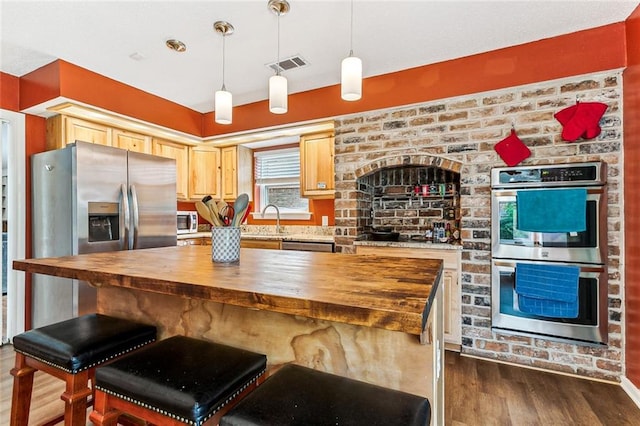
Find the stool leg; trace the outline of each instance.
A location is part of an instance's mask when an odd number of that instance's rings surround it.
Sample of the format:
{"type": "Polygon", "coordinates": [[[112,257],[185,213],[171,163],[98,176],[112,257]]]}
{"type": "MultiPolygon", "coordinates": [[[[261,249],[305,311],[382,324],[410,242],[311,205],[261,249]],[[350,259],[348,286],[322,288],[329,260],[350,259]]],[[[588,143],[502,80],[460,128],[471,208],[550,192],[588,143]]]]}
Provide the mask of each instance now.
{"type": "Polygon", "coordinates": [[[85,370],[76,374],[69,374],[66,378],[66,390],[62,393],[61,398],[65,403],[65,426],[86,426],[87,397],[91,394],[91,390],[88,386],[89,378],[89,372],[85,370]]]}
{"type": "Polygon", "coordinates": [[[11,426],[26,426],[28,422],[33,384],[35,369],[31,367],[27,366],[25,355],[16,352],[15,365],[10,374],[14,377],[11,410],[11,426]]]}
{"type": "Polygon", "coordinates": [[[94,395],[94,399],[93,410],[90,414],[89,419],[95,426],[115,426],[118,418],[121,413],[118,411],[109,409],[108,404],[108,400],[109,396],[100,390],[95,390],[94,395]]]}

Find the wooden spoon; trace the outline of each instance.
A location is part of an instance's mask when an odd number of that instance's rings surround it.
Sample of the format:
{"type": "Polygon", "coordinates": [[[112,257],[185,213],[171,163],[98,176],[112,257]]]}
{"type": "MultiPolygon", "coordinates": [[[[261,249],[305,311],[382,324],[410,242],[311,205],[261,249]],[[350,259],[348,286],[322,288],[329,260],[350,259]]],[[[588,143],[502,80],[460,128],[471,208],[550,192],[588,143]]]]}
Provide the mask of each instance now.
{"type": "Polygon", "coordinates": [[[195,206],[198,213],[201,216],[210,223],[210,224],[215,225],[213,220],[211,214],[210,210],[206,204],[199,200],[195,202],[195,206]]]}
{"type": "Polygon", "coordinates": [[[223,226],[222,219],[221,221],[219,213],[215,200],[211,199],[206,203],[206,204],[210,212],[210,215],[214,223],[214,226],[223,226]]]}

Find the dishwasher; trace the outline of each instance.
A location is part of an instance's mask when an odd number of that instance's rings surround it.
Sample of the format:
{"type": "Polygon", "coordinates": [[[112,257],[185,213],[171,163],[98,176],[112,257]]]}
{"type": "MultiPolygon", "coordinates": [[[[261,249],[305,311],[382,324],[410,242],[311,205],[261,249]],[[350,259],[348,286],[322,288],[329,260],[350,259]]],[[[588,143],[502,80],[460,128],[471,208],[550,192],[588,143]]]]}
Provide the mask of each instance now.
{"type": "Polygon", "coordinates": [[[324,252],[334,252],[334,242],[323,242],[301,241],[291,241],[283,240],[282,243],[282,250],[297,250],[301,251],[324,252]]]}

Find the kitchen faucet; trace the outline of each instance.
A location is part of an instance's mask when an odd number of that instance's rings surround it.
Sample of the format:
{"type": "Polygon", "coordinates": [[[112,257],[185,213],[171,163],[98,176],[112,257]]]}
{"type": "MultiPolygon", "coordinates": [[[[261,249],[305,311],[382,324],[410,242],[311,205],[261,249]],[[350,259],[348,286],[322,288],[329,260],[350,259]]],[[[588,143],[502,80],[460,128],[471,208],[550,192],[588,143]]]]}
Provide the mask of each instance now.
{"type": "Polygon", "coordinates": [[[264,218],[265,210],[266,212],[267,208],[271,207],[275,208],[276,212],[276,233],[279,234],[280,232],[280,212],[278,207],[274,204],[270,203],[265,206],[262,211],[262,218],[264,218]]]}

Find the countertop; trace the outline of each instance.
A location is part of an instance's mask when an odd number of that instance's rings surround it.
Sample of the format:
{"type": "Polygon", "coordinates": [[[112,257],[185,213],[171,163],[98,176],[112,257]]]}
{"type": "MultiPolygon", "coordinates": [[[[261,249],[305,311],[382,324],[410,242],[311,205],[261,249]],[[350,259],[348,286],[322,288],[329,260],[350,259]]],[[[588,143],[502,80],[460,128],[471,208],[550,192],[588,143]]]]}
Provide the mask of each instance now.
{"type": "MultiPolygon", "coordinates": [[[[315,242],[322,242],[333,243],[335,238],[331,235],[326,235],[303,233],[286,234],[284,233],[276,234],[278,233],[255,233],[241,232],[241,238],[245,239],[264,240],[298,241],[315,242]]],[[[177,237],[178,240],[197,238],[211,238],[211,231],[206,232],[201,232],[186,234],[179,234],[177,237]]]]}
{"type": "Polygon", "coordinates": [[[362,240],[358,241],[354,241],[353,245],[360,246],[387,247],[398,247],[422,249],[453,250],[462,250],[463,248],[461,244],[437,243],[414,241],[383,241],[362,240]]]}
{"type": "Polygon", "coordinates": [[[31,259],[14,261],[14,268],[23,271],[84,280],[97,286],[108,285],[191,298],[204,299],[243,307],[397,331],[420,335],[424,327],[442,271],[442,260],[327,253],[254,249],[241,249],[240,262],[236,264],[216,264],[211,261],[211,247],[190,245],[138,250],[88,254],[55,258],[31,259]]]}

